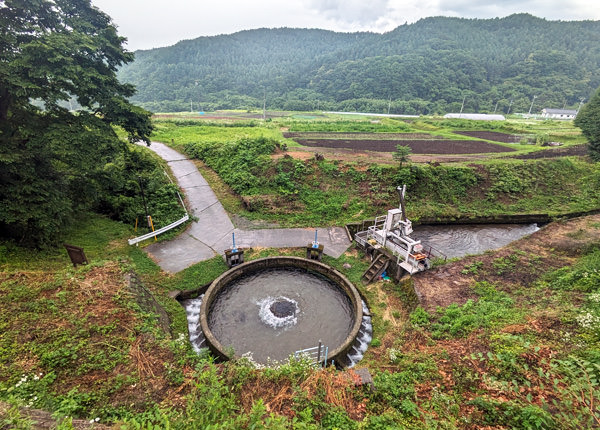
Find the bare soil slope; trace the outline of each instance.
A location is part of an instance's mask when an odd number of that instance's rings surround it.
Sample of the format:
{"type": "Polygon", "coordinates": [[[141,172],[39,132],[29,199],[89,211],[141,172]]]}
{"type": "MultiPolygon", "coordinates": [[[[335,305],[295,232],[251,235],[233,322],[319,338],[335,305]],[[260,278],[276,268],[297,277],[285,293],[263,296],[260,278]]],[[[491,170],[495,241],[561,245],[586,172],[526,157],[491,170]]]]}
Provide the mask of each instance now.
{"type": "Polygon", "coordinates": [[[476,281],[501,282],[504,286],[513,284],[527,287],[536,281],[542,273],[547,272],[549,268],[558,268],[572,264],[576,256],[591,245],[600,243],[600,215],[597,214],[561,222],[555,222],[547,225],[535,233],[496,251],[466,258],[414,276],[414,289],[422,306],[427,310],[434,310],[439,306],[445,307],[453,303],[464,304],[467,300],[476,298],[472,287],[476,281]]]}

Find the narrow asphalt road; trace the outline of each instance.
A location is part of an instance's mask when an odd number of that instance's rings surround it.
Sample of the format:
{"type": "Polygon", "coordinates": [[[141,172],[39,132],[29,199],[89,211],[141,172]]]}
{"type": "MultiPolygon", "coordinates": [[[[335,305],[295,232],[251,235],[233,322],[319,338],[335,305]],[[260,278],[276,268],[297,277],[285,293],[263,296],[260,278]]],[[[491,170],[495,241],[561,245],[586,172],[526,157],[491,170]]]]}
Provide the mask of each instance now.
{"type": "MultiPolygon", "coordinates": [[[[278,248],[283,247],[304,247],[314,240],[315,228],[241,230],[235,228],[228,215],[212,190],[192,161],[173,149],[161,143],[152,142],[149,148],[155,152],[166,161],[178,183],[185,194],[190,214],[198,219],[175,239],[150,245],[144,249],[163,270],[169,272],[178,272],[196,263],[212,258],[216,255],[224,255],[224,250],[232,247],[232,233],[235,233],[236,245],[243,248],[252,247],[278,248]]],[[[324,253],[337,258],[345,252],[350,243],[344,228],[338,227],[318,228],[318,242],[324,245],[324,253]]]]}

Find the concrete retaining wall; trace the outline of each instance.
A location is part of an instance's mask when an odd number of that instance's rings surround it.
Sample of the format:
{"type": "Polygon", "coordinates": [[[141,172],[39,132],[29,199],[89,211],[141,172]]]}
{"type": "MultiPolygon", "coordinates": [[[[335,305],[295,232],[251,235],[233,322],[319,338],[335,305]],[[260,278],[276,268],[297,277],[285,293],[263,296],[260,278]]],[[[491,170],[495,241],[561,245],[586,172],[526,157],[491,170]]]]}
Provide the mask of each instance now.
{"type": "MultiPolygon", "coordinates": [[[[600,213],[600,209],[551,215],[543,213],[535,214],[522,214],[481,216],[443,217],[438,217],[434,218],[422,217],[417,220],[413,220],[413,225],[452,225],[485,224],[531,224],[533,223],[544,224],[561,219],[570,219],[600,213]]],[[[368,226],[373,224],[374,219],[370,219],[362,222],[351,223],[346,225],[346,230],[353,239],[355,234],[368,226]]]]}
{"type": "Polygon", "coordinates": [[[227,348],[220,343],[213,335],[208,325],[208,317],[212,304],[222,289],[227,287],[231,282],[247,274],[273,268],[295,267],[318,273],[326,277],[335,283],[348,297],[352,305],[354,316],[354,323],[350,332],[343,343],[329,352],[329,359],[337,360],[350,349],[360,329],[363,313],[360,295],[354,286],[342,273],[327,265],[319,262],[298,257],[292,257],[278,256],[249,261],[231,269],[215,279],[206,292],[202,304],[200,312],[200,324],[210,349],[214,354],[223,359],[233,358],[227,355],[227,348]]]}

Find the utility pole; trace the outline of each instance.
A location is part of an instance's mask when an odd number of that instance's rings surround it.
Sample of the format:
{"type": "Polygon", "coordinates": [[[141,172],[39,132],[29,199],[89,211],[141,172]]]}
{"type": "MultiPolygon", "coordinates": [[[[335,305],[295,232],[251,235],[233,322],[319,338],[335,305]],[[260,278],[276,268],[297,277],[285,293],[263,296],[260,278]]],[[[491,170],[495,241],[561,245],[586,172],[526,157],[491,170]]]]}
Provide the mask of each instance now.
{"type": "Polygon", "coordinates": [[[537,97],[537,95],[534,95],[530,107],[528,114],[529,116],[531,113],[531,112],[534,102],[537,97]]]}
{"type": "MultiPolygon", "coordinates": [[[[200,95],[200,91],[199,90],[195,92],[198,98],[198,109],[200,112],[201,108],[200,95]]],[[[199,85],[199,84],[198,80],[195,80],[194,83],[195,87],[198,87],[199,85]]]]}
{"type": "Polygon", "coordinates": [[[264,91],[263,108],[263,121],[266,121],[266,88],[264,91]]]}
{"type": "Polygon", "coordinates": [[[578,113],[582,106],[585,99],[583,98],[581,98],[580,101],[576,114],[576,117],[578,113]]]}
{"type": "Polygon", "coordinates": [[[140,188],[146,217],[146,222],[149,222],[149,216],[146,201],[144,193],[144,189],[143,187],[142,180],[141,176],[138,176],[138,181],[140,188]]]}

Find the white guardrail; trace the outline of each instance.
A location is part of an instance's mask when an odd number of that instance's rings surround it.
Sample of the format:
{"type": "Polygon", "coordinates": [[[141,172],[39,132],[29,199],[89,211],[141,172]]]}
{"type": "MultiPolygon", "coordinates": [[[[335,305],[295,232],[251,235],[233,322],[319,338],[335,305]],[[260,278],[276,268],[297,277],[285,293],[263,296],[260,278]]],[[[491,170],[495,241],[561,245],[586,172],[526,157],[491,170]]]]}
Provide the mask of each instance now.
{"type": "Polygon", "coordinates": [[[187,213],[184,217],[168,225],[157,230],[135,238],[128,240],[129,245],[133,245],[145,240],[163,233],[182,224],[188,220],[189,220],[189,216],[187,213]]]}

